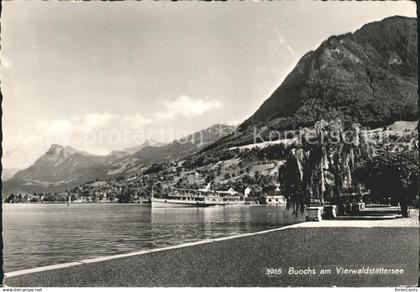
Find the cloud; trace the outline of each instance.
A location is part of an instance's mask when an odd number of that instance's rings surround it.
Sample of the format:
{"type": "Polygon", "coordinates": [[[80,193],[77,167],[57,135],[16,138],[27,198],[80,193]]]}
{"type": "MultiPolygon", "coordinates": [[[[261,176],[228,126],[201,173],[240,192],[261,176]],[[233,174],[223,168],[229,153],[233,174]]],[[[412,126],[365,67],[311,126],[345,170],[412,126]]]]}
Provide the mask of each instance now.
{"type": "Polygon", "coordinates": [[[163,120],[170,119],[174,118],[178,116],[189,117],[194,116],[201,115],[212,110],[220,108],[222,106],[221,102],[217,101],[212,101],[200,99],[194,99],[186,95],[181,95],[183,96],[178,96],[175,100],[171,101],[165,101],[164,105],[166,109],[162,111],[155,114],[155,118],[159,120],[163,120]]]}
{"type": "Polygon", "coordinates": [[[36,125],[35,131],[31,135],[35,139],[40,139],[43,143],[47,145],[55,143],[54,141],[59,141],[61,144],[66,145],[70,144],[71,137],[75,129],[75,125],[71,121],[62,119],[61,120],[57,120],[50,122],[43,121],[36,125]]]}
{"type": "Polygon", "coordinates": [[[74,127],[73,123],[67,120],[58,120],[49,123],[45,122],[43,122],[38,126],[39,130],[44,132],[47,136],[68,135],[72,133],[74,129],[74,127]]]}
{"type": "Polygon", "coordinates": [[[100,127],[106,125],[113,119],[115,119],[116,116],[107,112],[103,113],[99,113],[96,112],[89,114],[85,117],[85,126],[88,127],[93,128],[100,127]]]}
{"type": "Polygon", "coordinates": [[[72,117],[71,122],[75,131],[85,132],[83,133],[94,132],[100,130],[116,129],[131,128],[138,128],[144,125],[148,124],[152,122],[151,120],[138,113],[130,115],[118,115],[107,112],[94,112],[85,115],[72,117]]]}
{"type": "Polygon", "coordinates": [[[76,126],[76,130],[78,130],[82,132],[90,132],[109,126],[111,122],[118,118],[119,117],[115,115],[108,112],[104,112],[100,113],[96,112],[95,112],[90,113],[85,115],[77,116],[71,118],[72,123],[76,126]]]}
{"type": "Polygon", "coordinates": [[[15,125],[6,122],[3,126],[4,139],[3,144],[4,150],[3,163],[10,168],[17,167],[22,168],[28,166],[46,151],[51,144],[69,145],[77,149],[99,154],[105,154],[114,149],[121,149],[129,145],[137,145],[144,142],[146,136],[144,127],[153,123],[178,117],[187,117],[198,116],[222,106],[221,102],[201,99],[195,99],[184,95],[168,101],[164,101],[161,112],[151,113],[148,117],[138,113],[125,115],[108,112],[93,112],[52,120],[43,119],[27,124],[15,125]]]}
{"type": "Polygon", "coordinates": [[[74,126],[72,122],[68,120],[62,119],[49,122],[45,121],[41,121],[25,127],[18,129],[13,125],[4,125],[3,131],[4,137],[3,146],[6,154],[2,157],[2,161],[6,168],[25,168],[31,164],[47,150],[50,145],[55,143],[65,145],[69,145],[71,141],[74,130],[74,126]]]}
{"type": "Polygon", "coordinates": [[[144,117],[143,116],[139,114],[134,114],[136,115],[126,116],[123,119],[127,126],[131,128],[138,128],[144,125],[152,123],[152,120],[144,117]]]}
{"type": "Polygon", "coordinates": [[[61,119],[49,121],[43,120],[36,122],[31,125],[24,128],[17,129],[12,125],[5,125],[4,130],[5,137],[4,146],[8,149],[13,149],[20,146],[41,145],[47,147],[52,144],[71,145],[76,135],[85,135],[91,133],[96,133],[103,130],[107,131],[114,130],[122,132],[126,129],[137,129],[143,125],[150,123],[152,121],[139,114],[127,115],[123,116],[114,114],[107,112],[93,112],[83,115],[74,116],[67,119],[61,119]]]}

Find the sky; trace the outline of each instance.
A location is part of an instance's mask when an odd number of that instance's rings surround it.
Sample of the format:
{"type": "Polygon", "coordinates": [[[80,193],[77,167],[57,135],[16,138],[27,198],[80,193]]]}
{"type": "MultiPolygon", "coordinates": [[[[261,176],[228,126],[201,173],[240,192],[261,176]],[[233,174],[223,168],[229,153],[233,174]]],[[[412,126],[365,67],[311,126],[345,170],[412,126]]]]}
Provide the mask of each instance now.
{"type": "Polygon", "coordinates": [[[416,16],[415,2],[404,1],[376,2],[369,1],[355,2],[286,1],[262,2],[255,1],[215,3],[195,1],[175,2],[158,1],[124,2],[17,1],[3,2],[1,25],[0,75],[3,98],[3,168],[21,168],[29,166],[53,144],[69,145],[77,149],[100,155],[140,144],[146,140],[167,142],[218,123],[237,125],[253,114],[278,86],[305,53],[315,48],[331,35],[352,32],[369,22],[395,15],[416,16]]]}

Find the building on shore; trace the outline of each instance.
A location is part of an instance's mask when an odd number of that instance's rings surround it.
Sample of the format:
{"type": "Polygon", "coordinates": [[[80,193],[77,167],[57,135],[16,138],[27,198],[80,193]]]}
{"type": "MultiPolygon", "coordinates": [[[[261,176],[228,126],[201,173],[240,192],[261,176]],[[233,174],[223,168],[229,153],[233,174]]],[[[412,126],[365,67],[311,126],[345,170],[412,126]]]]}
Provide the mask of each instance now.
{"type": "Polygon", "coordinates": [[[282,205],[286,204],[286,200],[284,196],[282,195],[269,195],[267,196],[266,197],[266,201],[267,205],[282,205]]]}

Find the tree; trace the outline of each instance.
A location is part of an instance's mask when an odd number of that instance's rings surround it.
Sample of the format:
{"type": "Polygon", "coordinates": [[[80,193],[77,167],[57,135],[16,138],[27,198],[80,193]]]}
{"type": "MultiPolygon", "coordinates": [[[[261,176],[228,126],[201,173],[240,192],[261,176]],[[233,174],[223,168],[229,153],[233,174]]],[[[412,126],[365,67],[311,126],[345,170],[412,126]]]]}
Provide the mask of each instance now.
{"type": "Polygon", "coordinates": [[[358,182],[362,183],[371,190],[373,196],[377,198],[391,197],[394,200],[399,202],[401,207],[401,212],[404,217],[408,217],[408,205],[413,202],[418,194],[419,172],[419,154],[417,150],[410,150],[410,151],[391,153],[384,153],[368,160],[353,171],[353,175],[358,182]]]}
{"type": "Polygon", "coordinates": [[[212,172],[208,174],[205,179],[206,183],[210,183],[214,181],[215,180],[215,176],[213,172],[212,172]]]}
{"type": "MultiPolygon", "coordinates": [[[[130,201],[130,191],[126,186],[122,186],[121,191],[118,197],[118,202],[121,203],[129,203],[130,201]]],[[[96,201],[96,195],[94,195],[94,201],[96,201]]]]}
{"type": "Polygon", "coordinates": [[[154,163],[153,165],[148,168],[145,172],[145,174],[152,174],[157,173],[166,169],[167,165],[164,163],[154,163]]]}
{"type": "Polygon", "coordinates": [[[8,203],[14,203],[16,202],[16,198],[18,198],[13,194],[15,193],[11,193],[6,199],[5,202],[8,203]]]}
{"type": "Polygon", "coordinates": [[[299,138],[287,156],[285,164],[279,168],[279,180],[281,185],[283,185],[284,192],[287,199],[287,206],[293,209],[295,215],[299,209],[302,213],[305,207],[313,202],[320,205],[324,204],[326,199],[340,205],[340,195],[344,189],[350,189],[353,184],[351,174],[352,169],[356,168],[356,161],[369,157],[373,154],[373,149],[367,141],[366,137],[362,133],[358,124],[344,125],[339,119],[329,122],[322,120],[315,124],[313,129],[301,129],[299,138]],[[333,189],[332,194],[326,193],[328,184],[333,189]]]}
{"type": "Polygon", "coordinates": [[[282,191],[284,195],[287,200],[287,209],[292,209],[296,216],[299,210],[302,214],[305,209],[305,205],[309,205],[309,197],[305,196],[305,190],[304,186],[302,182],[303,177],[301,175],[301,167],[295,153],[290,153],[287,158],[285,163],[279,167],[279,181],[282,186],[282,191]]]}
{"type": "Polygon", "coordinates": [[[259,171],[255,171],[254,174],[255,181],[256,180],[258,180],[260,176],[260,175],[259,171]]]}

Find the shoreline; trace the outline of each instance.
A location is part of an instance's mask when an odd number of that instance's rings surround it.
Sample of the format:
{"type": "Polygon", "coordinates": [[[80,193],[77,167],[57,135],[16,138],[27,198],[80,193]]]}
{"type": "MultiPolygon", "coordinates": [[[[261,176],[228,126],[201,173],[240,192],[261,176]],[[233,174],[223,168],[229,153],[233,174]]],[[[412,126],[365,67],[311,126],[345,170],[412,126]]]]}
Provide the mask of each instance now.
{"type": "MultiPolygon", "coordinates": [[[[138,205],[147,207],[152,208],[150,203],[140,203],[136,202],[130,203],[106,202],[72,202],[69,206],[67,203],[63,202],[36,203],[4,203],[3,201],[2,205],[62,205],[72,207],[73,205],[77,206],[82,205],[138,205]]],[[[228,205],[220,205],[200,207],[181,207],[184,208],[196,208],[205,209],[219,207],[227,208],[236,207],[286,207],[286,204],[280,204],[276,205],[272,204],[230,204],[228,205]]],[[[156,209],[165,209],[163,208],[153,208],[156,209]]]]}
{"type": "Polygon", "coordinates": [[[115,259],[139,255],[159,252],[162,251],[176,249],[204,244],[213,242],[222,241],[233,239],[237,238],[246,237],[278,231],[290,228],[293,226],[303,223],[298,223],[294,224],[272,229],[270,229],[251,233],[247,233],[235,235],[224,237],[191,242],[177,245],[147,250],[141,250],[128,253],[92,258],[70,262],[50,265],[20,270],[13,271],[4,273],[4,279],[17,276],[30,274],[45,271],[49,271],[74,266],[97,262],[107,261],[115,259]]]}
{"type": "MultiPolygon", "coordinates": [[[[118,205],[143,205],[150,206],[150,203],[136,203],[138,202],[132,203],[128,203],[110,202],[73,202],[69,205],[105,205],[109,204],[118,205]]],[[[68,203],[66,202],[40,202],[10,203],[6,203],[4,202],[1,204],[6,205],[66,205],[67,207],[68,203]]]]}
{"type": "MultiPolygon", "coordinates": [[[[158,256],[166,253],[177,254],[178,252],[199,248],[205,249],[214,244],[224,244],[236,240],[251,242],[265,236],[272,236],[281,235],[286,232],[300,232],[305,231],[300,237],[306,237],[305,232],[325,232],[323,231],[332,232],[336,230],[340,232],[347,233],[352,230],[364,230],[366,231],[379,229],[396,230],[417,231],[419,226],[418,218],[418,209],[415,209],[409,218],[403,218],[388,220],[351,220],[347,221],[339,220],[325,220],[318,222],[304,222],[267,230],[224,237],[204,240],[149,250],[143,250],[122,254],[92,258],[88,259],[71,262],[26,269],[9,272],[4,274],[4,282],[8,283],[8,280],[18,280],[21,278],[36,278],[41,274],[47,275],[53,273],[60,273],[70,269],[87,269],[94,268],[95,264],[113,266],[120,260],[131,260],[140,259],[149,256],[158,256]],[[248,239],[254,237],[252,241],[248,239]]],[[[418,239],[417,241],[417,249],[418,247],[418,239]]]]}

